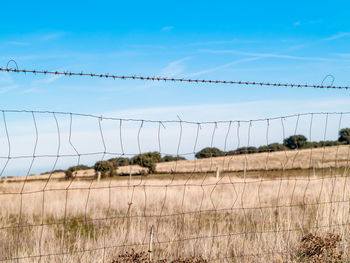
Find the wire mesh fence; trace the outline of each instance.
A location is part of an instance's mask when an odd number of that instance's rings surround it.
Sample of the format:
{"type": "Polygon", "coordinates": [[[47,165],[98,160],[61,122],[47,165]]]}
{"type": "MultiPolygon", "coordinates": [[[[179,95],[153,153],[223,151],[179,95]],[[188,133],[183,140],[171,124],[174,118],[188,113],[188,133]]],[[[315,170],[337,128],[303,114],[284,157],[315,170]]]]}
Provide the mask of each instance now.
{"type": "Polygon", "coordinates": [[[3,110],[0,128],[0,262],[119,262],[125,253],[148,256],[142,261],[165,262],[186,257],[196,257],[206,262],[323,262],[341,262],[350,259],[349,239],[350,187],[348,180],[349,169],[350,137],[347,129],[350,125],[350,113],[311,113],[256,120],[240,120],[209,122],[134,120],[59,112],[19,111],[3,110]],[[97,164],[116,163],[112,168],[97,169],[97,164]]]}

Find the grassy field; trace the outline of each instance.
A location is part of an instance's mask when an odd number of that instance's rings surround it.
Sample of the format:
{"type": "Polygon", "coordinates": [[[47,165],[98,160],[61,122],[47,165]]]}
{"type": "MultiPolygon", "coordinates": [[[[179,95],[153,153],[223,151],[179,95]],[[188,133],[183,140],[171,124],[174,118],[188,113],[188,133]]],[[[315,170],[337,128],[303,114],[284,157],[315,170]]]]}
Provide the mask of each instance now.
{"type": "Polygon", "coordinates": [[[76,180],[71,181],[49,180],[2,182],[0,186],[0,262],[111,262],[121,254],[133,250],[148,251],[149,233],[154,226],[153,259],[173,259],[181,257],[200,256],[212,262],[348,262],[350,258],[350,180],[346,164],[348,147],[341,146],[323,149],[257,154],[192,161],[160,164],[156,168],[164,173],[154,175],[110,178],[98,182],[94,180],[76,180]],[[338,238],[337,245],[338,261],[322,261],[322,256],[318,256],[318,261],[312,261],[314,256],[303,252],[304,238],[310,233],[321,237],[331,233],[338,238]],[[216,179],[211,168],[221,163],[220,179],[216,179]],[[245,169],[238,165],[242,160],[248,160],[245,169]],[[190,172],[195,171],[195,167],[202,167],[202,173],[190,172]],[[176,165],[178,173],[169,173],[176,165]],[[168,166],[164,171],[161,165],[168,166]],[[238,161],[236,167],[232,160],[238,161]],[[235,167],[231,170],[224,167],[235,167]]]}
{"type": "MultiPolygon", "coordinates": [[[[315,170],[319,170],[345,168],[347,169],[350,165],[350,148],[348,144],[343,146],[337,146],[311,149],[279,151],[279,152],[247,154],[200,159],[190,160],[182,160],[175,162],[164,162],[156,164],[156,173],[164,175],[181,174],[200,174],[214,172],[218,169],[222,172],[231,172],[236,175],[244,171],[251,175],[258,173],[258,177],[263,175],[274,174],[274,176],[283,176],[293,170],[308,170],[309,169],[311,173],[315,170]],[[261,171],[266,171],[266,173],[261,173],[261,171]]],[[[64,179],[66,173],[62,172],[56,172],[37,175],[9,178],[5,181],[10,182],[17,182],[25,180],[33,180],[64,179]]],[[[125,175],[136,175],[142,173],[146,173],[148,169],[135,165],[119,167],[117,173],[125,175]]],[[[74,176],[79,179],[90,178],[95,177],[95,171],[91,169],[74,172],[74,176]]],[[[1,177],[0,182],[5,180],[1,177]]],[[[305,171],[301,172],[305,175],[305,171]]],[[[182,177],[178,176],[174,179],[182,177]]]]}

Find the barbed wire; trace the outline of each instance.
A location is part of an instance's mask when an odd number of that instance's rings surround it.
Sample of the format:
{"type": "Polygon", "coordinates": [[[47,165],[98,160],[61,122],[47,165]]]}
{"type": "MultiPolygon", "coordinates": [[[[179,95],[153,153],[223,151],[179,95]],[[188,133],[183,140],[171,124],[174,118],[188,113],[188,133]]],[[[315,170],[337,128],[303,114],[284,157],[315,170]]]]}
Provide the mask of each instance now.
{"type": "Polygon", "coordinates": [[[216,84],[229,84],[249,86],[266,86],[279,87],[302,88],[309,88],[332,89],[349,89],[350,86],[333,86],[334,78],[332,75],[327,75],[323,81],[321,85],[284,83],[261,82],[241,81],[210,80],[202,79],[175,78],[163,77],[136,76],[105,74],[90,73],[86,73],[80,72],[81,73],[71,72],[66,71],[64,72],[60,71],[40,70],[35,70],[17,69],[19,68],[11,69],[7,67],[5,68],[0,68],[0,72],[28,73],[37,74],[52,75],[75,76],[87,76],[91,77],[111,79],[130,80],[154,81],[177,82],[197,83],[216,84]],[[323,85],[323,83],[327,77],[333,77],[332,85],[323,85]]]}

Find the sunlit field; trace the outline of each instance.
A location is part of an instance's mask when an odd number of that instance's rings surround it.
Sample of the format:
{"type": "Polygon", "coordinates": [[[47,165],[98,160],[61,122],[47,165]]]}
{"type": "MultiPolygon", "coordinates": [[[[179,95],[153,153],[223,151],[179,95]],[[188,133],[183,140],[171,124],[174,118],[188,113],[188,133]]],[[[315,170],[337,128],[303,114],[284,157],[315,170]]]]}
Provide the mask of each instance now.
{"type": "Polygon", "coordinates": [[[150,228],[154,226],[153,249],[153,259],[161,258],[172,259],[181,256],[193,256],[200,255],[211,261],[222,262],[279,262],[294,261],[299,262],[298,253],[301,238],[308,233],[334,233],[341,236],[341,247],[344,258],[349,259],[349,212],[350,188],[349,179],[345,173],[313,177],[299,176],[287,179],[243,179],[233,175],[223,176],[218,180],[209,173],[201,178],[172,180],[171,178],[160,180],[149,178],[135,177],[131,180],[73,181],[50,181],[43,193],[46,181],[28,182],[23,186],[23,182],[0,184],[1,217],[0,256],[1,261],[38,262],[90,262],[111,262],[117,255],[132,249],[139,251],[148,251],[150,228]]]}

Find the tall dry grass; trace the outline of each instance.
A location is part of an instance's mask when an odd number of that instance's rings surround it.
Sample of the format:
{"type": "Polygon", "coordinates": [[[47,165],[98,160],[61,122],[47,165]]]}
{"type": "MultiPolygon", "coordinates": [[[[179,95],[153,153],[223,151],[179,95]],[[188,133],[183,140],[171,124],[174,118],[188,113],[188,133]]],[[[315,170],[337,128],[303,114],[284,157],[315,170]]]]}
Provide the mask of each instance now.
{"type": "Polygon", "coordinates": [[[318,175],[309,177],[309,173],[295,177],[272,179],[260,177],[243,179],[234,175],[222,173],[220,181],[207,174],[200,178],[189,175],[176,180],[176,175],[160,180],[150,177],[133,177],[131,181],[127,179],[92,181],[51,181],[46,185],[46,181],[5,183],[0,184],[0,262],[110,262],[118,255],[133,248],[139,251],[146,251],[148,247],[150,227],[154,225],[154,258],[176,258],[180,256],[200,256],[216,262],[300,262],[299,246],[301,237],[309,233],[321,234],[330,232],[339,235],[344,258],[350,259],[349,239],[350,221],[350,180],[345,173],[335,175],[333,171],[323,170],[318,175]]]}

